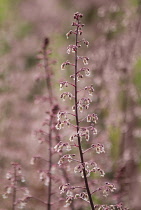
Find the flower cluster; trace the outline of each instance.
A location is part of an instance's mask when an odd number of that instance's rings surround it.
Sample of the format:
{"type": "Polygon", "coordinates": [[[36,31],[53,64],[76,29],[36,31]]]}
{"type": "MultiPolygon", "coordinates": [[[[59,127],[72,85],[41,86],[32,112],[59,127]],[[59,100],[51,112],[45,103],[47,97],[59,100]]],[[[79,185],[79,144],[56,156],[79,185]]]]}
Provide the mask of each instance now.
{"type": "Polygon", "coordinates": [[[73,196],[73,192],[72,191],[78,187],[71,186],[70,183],[65,183],[67,184],[64,184],[59,187],[60,193],[61,194],[66,193],[67,196],[73,196]]]}
{"type": "Polygon", "coordinates": [[[63,90],[63,87],[68,87],[68,82],[66,81],[64,82],[60,82],[60,91],[63,90]]]}
{"type": "Polygon", "coordinates": [[[76,194],[74,198],[74,199],[81,198],[83,200],[87,201],[88,203],[88,194],[85,192],[81,192],[80,194],[76,194]]]}
{"type": "Polygon", "coordinates": [[[70,206],[73,200],[73,196],[67,196],[66,199],[66,205],[63,206],[66,207],[70,206]]]}
{"type": "Polygon", "coordinates": [[[16,206],[20,209],[24,209],[26,207],[27,203],[24,199],[22,200],[23,199],[19,199],[16,204],[18,205],[16,206]]]}
{"type": "Polygon", "coordinates": [[[67,49],[67,54],[68,54],[72,53],[70,52],[75,53],[78,47],[79,46],[73,45],[69,45],[67,49]]]}
{"type": "Polygon", "coordinates": [[[25,179],[23,175],[22,174],[21,166],[17,163],[12,163],[12,170],[10,171],[6,174],[6,178],[10,183],[5,187],[5,191],[3,195],[1,196],[5,199],[7,199],[10,195],[14,197],[13,204],[14,206],[18,206],[16,207],[22,209],[26,206],[27,202],[24,201],[28,198],[26,197],[30,197],[30,193],[28,189],[29,188],[23,187],[25,188],[18,186],[19,181],[20,182],[25,182],[25,179]],[[21,199],[17,199],[17,192],[18,192],[21,191],[23,195],[23,198],[21,199]]]}
{"type": "MultiPolygon", "coordinates": [[[[91,102],[92,102],[90,98],[81,98],[78,102],[78,106],[77,106],[80,112],[83,112],[84,107],[86,109],[88,109],[91,102]]],[[[73,107],[72,110],[75,111],[75,107],[73,107]]]]}
{"type": "Polygon", "coordinates": [[[83,126],[79,131],[78,133],[73,133],[75,134],[71,135],[69,139],[71,141],[75,141],[73,140],[77,139],[78,135],[80,136],[82,142],[82,138],[85,138],[87,142],[88,140],[89,142],[89,130],[87,128],[83,128],[83,126]]]}
{"type": "Polygon", "coordinates": [[[81,68],[79,72],[84,72],[86,74],[84,75],[88,77],[89,75],[90,77],[90,69],[85,67],[84,67],[82,68],[81,68]]]}
{"type": "Polygon", "coordinates": [[[89,46],[89,42],[83,38],[82,40],[84,44],[88,47],[89,46]]]}
{"type": "Polygon", "coordinates": [[[38,161],[36,160],[38,160],[42,157],[38,156],[34,156],[36,157],[32,157],[30,161],[30,164],[33,165],[38,161]]]}
{"type": "Polygon", "coordinates": [[[75,187],[76,186],[71,186],[70,183],[65,183],[67,184],[62,185],[59,187],[60,191],[60,195],[61,194],[65,193],[66,195],[66,205],[63,207],[67,207],[70,206],[73,200],[76,199],[82,199],[88,202],[89,202],[88,199],[88,194],[86,192],[76,193],[76,195],[73,191],[78,188],[78,189],[82,187],[79,186],[75,187]]]}
{"type": "Polygon", "coordinates": [[[56,127],[57,130],[60,130],[65,127],[63,126],[65,125],[69,126],[70,125],[70,121],[71,120],[67,119],[63,121],[61,121],[59,120],[55,127],[56,127]]]}
{"type": "MultiPolygon", "coordinates": [[[[63,143],[61,140],[54,148],[56,152],[62,152],[64,147],[68,151],[72,149],[72,146],[77,147],[79,154],[79,159],[74,159],[75,154],[67,154],[62,156],[58,162],[59,166],[72,161],[78,164],[74,166],[74,173],[79,173],[84,180],[84,187],[80,187],[78,188],[84,191],[74,194],[73,190],[77,187],[72,187],[69,183],[61,185],[60,190],[61,193],[66,193],[66,203],[65,207],[69,207],[74,199],[80,198],[84,200],[90,204],[91,209],[95,209],[96,205],[95,206],[91,197],[93,193],[90,189],[88,179],[92,173],[99,173],[103,177],[106,173],[93,161],[85,161],[84,153],[94,149],[98,155],[105,152],[103,145],[99,143],[91,145],[88,149],[84,150],[83,145],[83,139],[89,141],[91,131],[95,136],[97,133],[97,129],[94,127],[98,120],[98,117],[96,113],[89,114],[81,119],[81,117],[85,114],[81,114],[84,110],[88,110],[91,102],[92,102],[91,96],[93,95],[94,91],[93,85],[86,86],[80,89],[78,81],[79,81],[86,76],[90,76],[90,70],[87,66],[90,59],[86,56],[81,56],[78,54],[82,44],[85,44],[88,48],[89,42],[83,38],[78,38],[83,34],[82,29],[84,25],[81,22],[82,14],[77,11],[74,15],[74,21],[72,25],[75,29],[69,31],[66,35],[68,39],[71,35],[75,35],[75,44],[68,45],[67,52],[69,54],[74,53],[74,64],[69,61],[64,62],[61,66],[61,70],[65,70],[67,65],[70,65],[73,72],[69,77],[74,81],[71,83],[66,81],[64,82],[60,82],[60,90],[69,85],[73,88],[73,95],[69,92],[65,92],[61,94],[61,97],[64,101],[68,96],[70,99],[74,98],[72,108],[73,113],[69,113],[75,118],[75,122],[68,117],[68,113],[63,111],[58,113],[57,118],[58,116],[58,121],[56,127],[59,130],[65,126],[63,125],[69,125],[74,130],[69,139],[70,142],[76,141],[73,146],[68,143],[63,143]],[[84,127],[85,126],[80,123],[84,122],[85,119],[89,125],[84,127]],[[79,68],[78,62],[82,63],[84,67],[79,68]],[[87,92],[89,96],[85,97],[87,92]],[[69,149],[66,148],[69,147],[69,149]]],[[[109,192],[113,192],[115,189],[114,185],[107,183],[105,187],[102,187],[94,191],[95,192],[102,190],[105,197],[109,192]]],[[[89,144],[87,143],[85,146],[89,144]]]]}
{"type": "Polygon", "coordinates": [[[69,140],[72,142],[77,138],[78,134],[74,134],[70,136],[69,140]]]}
{"type": "Polygon", "coordinates": [[[65,146],[66,151],[70,151],[71,149],[71,145],[68,143],[63,143],[61,140],[54,148],[55,151],[58,152],[62,152],[62,151],[65,146]]]}
{"type": "Polygon", "coordinates": [[[58,165],[61,166],[64,162],[66,159],[69,163],[70,162],[74,159],[72,158],[75,157],[75,154],[67,154],[63,156],[62,156],[58,162],[58,165]]]}
{"type": "Polygon", "coordinates": [[[85,56],[77,56],[78,60],[82,60],[84,65],[88,65],[89,58],[85,56]]]}
{"type": "MultiPolygon", "coordinates": [[[[84,77],[82,73],[80,72],[84,72],[85,74],[85,76],[90,76],[90,70],[91,69],[84,67],[79,70],[81,71],[78,71],[76,76],[77,78],[77,82],[81,81],[79,80],[82,79],[84,77]]],[[[75,82],[75,74],[71,74],[73,75],[70,75],[70,79],[71,77],[75,82]]]]}
{"type": "Polygon", "coordinates": [[[90,127],[89,125],[89,130],[93,132],[94,135],[98,134],[97,133],[97,129],[93,126],[95,125],[91,125],[90,127]]]}
{"type": "Polygon", "coordinates": [[[63,63],[62,62],[61,69],[61,70],[65,70],[65,67],[69,65],[73,65],[68,61],[67,61],[63,63]]]}
{"type": "Polygon", "coordinates": [[[47,171],[41,170],[39,173],[39,177],[40,181],[44,183],[45,186],[48,186],[49,182],[49,173],[47,171]]]}
{"type": "Polygon", "coordinates": [[[95,206],[96,210],[130,210],[127,208],[123,208],[123,205],[122,204],[118,204],[116,205],[97,205],[95,206]]]}
{"type": "Polygon", "coordinates": [[[58,121],[62,119],[62,118],[67,119],[67,113],[63,111],[59,111],[57,114],[57,119],[58,121]]]}
{"type": "Polygon", "coordinates": [[[105,153],[104,146],[104,145],[98,143],[96,146],[96,144],[92,144],[91,147],[92,148],[94,148],[95,149],[97,154],[105,153]]]}
{"type": "Polygon", "coordinates": [[[70,126],[70,119],[68,117],[68,113],[67,112],[59,111],[57,115],[57,121],[58,121],[55,127],[56,127],[57,130],[62,130],[60,129],[64,128],[65,124],[66,126],[70,126]]]}
{"type": "Polygon", "coordinates": [[[106,197],[110,194],[108,193],[114,192],[116,189],[114,185],[115,184],[112,184],[107,182],[104,188],[103,192],[103,196],[106,197]]]}
{"type": "MultiPolygon", "coordinates": [[[[81,80],[79,79],[82,79],[84,77],[83,74],[79,73],[78,72],[77,76],[76,80],[77,78],[77,82],[81,80]]],[[[74,80],[75,82],[75,75],[73,74],[74,75],[70,75],[70,78],[74,80]]]]}
{"type": "Polygon", "coordinates": [[[63,92],[65,93],[62,93],[60,97],[63,99],[64,102],[67,96],[70,100],[71,100],[73,96],[72,94],[68,92],[63,92]]]}
{"type": "Polygon", "coordinates": [[[86,90],[88,91],[88,94],[92,96],[92,95],[94,91],[93,85],[89,86],[86,86],[85,89],[86,90]]]}
{"type": "Polygon", "coordinates": [[[89,177],[92,171],[93,172],[96,173],[94,172],[99,172],[101,176],[104,176],[105,174],[103,170],[99,168],[95,162],[91,162],[91,163],[86,162],[83,164],[81,163],[77,165],[74,169],[75,174],[76,173],[80,173],[82,178],[84,178],[83,172],[84,168],[86,172],[86,176],[89,177]]]}
{"type": "Polygon", "coordinates": [[[82,142],[82,138],[85,138],[86,141],[89,141],[89,136],[90,138],[89,134],[89,130],[86,128],[81,127],[81,128],[78,133],[81,139],[82,142]]]}
{"type": "Polygon", "coordinates": [[[98,120],[98,118],[97,114],[93,113],[94,114],[88,114],[87,118],[87,122],[94,122],[96,124],[98,120]]]}

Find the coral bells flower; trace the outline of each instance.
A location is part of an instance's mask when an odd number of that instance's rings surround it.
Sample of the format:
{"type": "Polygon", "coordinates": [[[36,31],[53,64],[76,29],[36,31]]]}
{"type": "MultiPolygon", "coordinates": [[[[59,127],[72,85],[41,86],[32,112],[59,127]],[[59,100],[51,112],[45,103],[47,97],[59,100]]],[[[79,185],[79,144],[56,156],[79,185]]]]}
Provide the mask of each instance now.
{"type": "Polygon", "coordinates": [[[65,185],[61,185],[59,188],[60,192],[60,194],[67,192],[69,189],[70,191],[70,183],[66,183],[65,185]]]}
{"type": "Polygon", "coordinates": [[[67,40],[69,37],[73,32],[72,30],[71,30],[66,34],[67,40]]]}
{"type": "Polygon", "coordinates": [[[6,179],[10,180],[12,177],[11,171],[10,173],[9,171],[6,175],[6,179]]]}
{"type": "Polygon", "coordinates": [[[70,162],[72,161],[74,156],[76,155],[74,154],[67,154],[63,156],[62,156],[58,162],[58,165],[61,166],[64,162],[66,159],[69,163],[70,162]]]}
{"type": "Polygon", "coordinates": [[[83,14],[82,14],[78,12],[77,11],[74,15],[74,19],[78,20],[83,17],[83,14]]]}
{"type": "Polygon", "coordinates": [[[66,200],[66,205],[63,207],[67,207],[70,206],[73,200],[73,197],[72,196],[68,196],[66,200]]]}
{"type": "Polygon", "coordinates": [[[93,148],[95,148],[97,154],[105,153],[104,146],[104,145],[98,143],[97,145],[93,144],[90,146],[93,148]]]}
{"type": "Polygon", "coordinates": [[[92,86],[87,86],[86,85],[85,90],[88,90],[88,94],[91,95],[93,94],[94,90],[93,86],[91,85],[92,86]]]}
{"type": "MultiPolygon", "coordinates": [[[[110,192],[114,191],[114,186],[107,184],[106,186],[99,188],[93,192],[91,192],[90,185],[89,187],[88,177],[91,178],[90,174],[97,173],[102,177],[106,174],[94,161],[85,161],[85,157],[84,154],[94,149],[97,154],[105,153],[104,146],[101,144],[92,144],[88,149],[84,150],[84,149],[88,144],[83,145],[84,140],[89,141],[91,133],[95,135],[97,134],[97,130],[95,126],[98,120],[98,116],[94,113],[85,115],[85,113],[89,108],[92,101],[92,96],[94,92],[93,85],[82,87],[83,83],[80,86],[79,81],[84,80],[85,77],[90,76],[90,69],[87,67],[89,59],[87,56],[80,56],[79,53],[82,44],[85,44],[87,48],[90,43],[86,40],[81,38],[82,33],[82,29],[84,25],[81,22],[82,14],[77,11],[74,15],[74,20],[72,25],[75,29],[71,30],[66,34],[67,38],[71,35],[75,35],[75,43],[68,46],[67,49],[67,54],[74,53],[74,62],[70,63],[69,61],[65,62],[61,65],[61,70],[65,70],[69,64],[73,72],[70,77],[71,82],[60,82],[60,91],[66,86],[71,85],[71,88],[73,88],[73,95],[69,92],[62,93],[60,97],[65,101],[67,97],[72,99],[72,110],[75,114],[69,113],[75,118],[69,119],[67,112],[59,112],[57,116],[58,120],[56,127],[59,130],[65,126],[63,125],[69,125],[74,130],[69,139],[70,143],[75,141],[75,144],[71,145],[61,141],[53,148],[58,152],[62,152],[64,147],[68,152],[73,146],[78,148],[79,154],[79,159],[74,158],[75,154],[66,154],[61,157],[58,162],[59,166],[64,165],[68,165],[68,162],[72,162],[77,165],[74,166],[74,173],[79,175],[83,178],[83,182],[84,187],[80,186],[76,187],[73,187],[69,184],[64,184],[60,186],[60,193],[66,193],[66,202],[65,207],[69,207],[76,198],[81,199],[87,202],[89,206],[92,210],[95,210],[98,206],[93,204],[92,194],[98,191],[103,191],[103,195],[106,195],[110,192]],[[72,193],[72,191],[78,188],[81,192],[72,193]],[[88,125],[84,127],[84,123],[85,119],[87,121],[88,125]],[[80,64],[84,67],[79,68],[80,64]],[[87,97],[84,96],[88,93],[87,97]]],[[[106,210],[108,210],[107,205],[106,208],[101,207],[106,210]]]]}
{"type": "Polygon", "coordinates": [[[88,62],[89,58],[85,57],[84,56],[83,61],[84,65],[88,65],[88,62]]]}
{"type": "Polygon", "coordinates": [[[67,61],[61,64],[61,70],[67,70],[64,68],[68,65],[70,65],[72,64],[68,61],[67,61]]]}
{"type": "Polygon", "coordinates": [[[97,114],[93,113],[94,114],[89,114],[87,117],[87,122],[94,122],[96,124],[98,120],[98,118],[97,114]]]}
{"type": "Polygon", "coordinates": [[[81,194],[80,192],[80,198],[86,201],[88,201],[88,194],[86,192],[82,192],[81,194]]]}
{"type": "Polygon", "coordinates": [[[8,198],[8,194],[6,193],[5,193],[2,195],[3,199],[7,199],[8,198]]]}
{"type": "Polygon", "coordinates": [[[26,206],[27,204],[28,203],[23,200],[19,200],[18,203],[18,205],[17,205],[19,209],[24,209],[26,206]]]}
{"type": "Polygon", "coordinates": [[[62,152],[63,148],[67,149],[66,150],[66,151],[70,151],[71,149],[71,147],[69,143],[63,143],[61,140],[54,148],[55,151],[58,152],[62,152]]]}

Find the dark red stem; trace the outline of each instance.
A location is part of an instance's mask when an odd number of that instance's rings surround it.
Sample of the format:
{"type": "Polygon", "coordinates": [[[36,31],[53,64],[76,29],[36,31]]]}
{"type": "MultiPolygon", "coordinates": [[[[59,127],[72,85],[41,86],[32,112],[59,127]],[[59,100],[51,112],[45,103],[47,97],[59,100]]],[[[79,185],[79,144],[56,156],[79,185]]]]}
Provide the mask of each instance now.
{"type": "MultiPolygon", "coordinates": [[[[77,84],[77,68],[78,70],[77,65],[78,65],[77,62],[78,61],[77,54],[78,38],[78,32],[79,26],[78,27],[77,25],[76,36],[76,41],[75,39],[76,43],[75,41],[76,46],[75,57],[75,108],[76,122],[78,138],[79,152],[82,165],[84,165],[84,161],[82,149],[80,138],[80,135],[78,134],[79,132],[79,123],[78,108],[78,97],[77,93],[78,95],[77,84]]],[[[90,204],[92,210],[96,210],[95,209],[91,195],[88,182],[86,174],[85,168],[84,166],[83,172],[84,180],[87,192],[89,198],[90,204]]],[[[78,25],[79,25],[79,21],[78,20],[78,25]]]]}

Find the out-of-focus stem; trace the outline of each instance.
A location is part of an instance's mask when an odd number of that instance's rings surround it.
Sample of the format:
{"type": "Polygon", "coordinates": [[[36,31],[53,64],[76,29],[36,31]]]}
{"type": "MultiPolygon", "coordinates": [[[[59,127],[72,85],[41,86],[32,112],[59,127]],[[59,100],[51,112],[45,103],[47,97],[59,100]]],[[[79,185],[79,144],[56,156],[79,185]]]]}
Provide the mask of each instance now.
{"type": "MultiPolygon", "coordinates": [[[[65,171],[67,170],[62,167],[61,169],[63,174],[63,178],[64,177],[66,183],[69,183],[70,181],[68,175],[69,174],[65,171]]],[[[59,138],[58,140],[59,132],[60,131],[56,130],[56,140],[58,144],[59,142],[59,138]]],[[[74,205],[74,201],[72,201],[71,205],[70,203],[70,208],[71,210],[75,210],[74,205]]],[[[61,153],[60,155],[60,159],[62,157],[61,153]]]]}
{"type": "Polygon", "coordinates": [[[52,114],[50,118],[49,131],[49,166],[48,170],[49,176],[49,180],[48,193],[48,197],[47,210],[50,210],[51,208],[51,199],[52,185],[51,169],[52,165],[52,128],[53,116],[52,114]]]}
{"type": "MultiPolygon", "coordinates": [[[[52,187],[52,179],[51,175],[52,161],[52,131],[53,117],[53,113],[51,113],[49,124],[49,133],[48,137],[49,145],[49,164],[48,168],[49,180],[48,192],[47,203],[47,210],[51,210],[51,203],[52,187]]],[[[48,89],[49,101],[50,109],[52,109],[53,101],[52,93],[51,76],[51,71],[50,73],[48,65],[47,48],[49,43],[49,39],[47,38],[44,39],[43,51],[44,61],[44,65],[46,81],[47,91],[48,89]]]]}
{"type": "Polygon", "coordinates": [[[13,185],[13,191],[12,204],[12,210],[15,210],[16,204],[16,185],[17,179],[16,168],[16,164],[13,164],[13,180],[14,178],[13,183],[14,187],[13,185]]]}
{"type": "Polygon", "coordinates": [[[49,94],[49,101],[51,106],[53,103],[53,99],[52,95],[53,96],[52,92],[51,77],[51,72],[49,70],[48,64],[47,49],[49,43],[49,39],[47,38],[44,39],[43,51],[44,65],[45,73],[46,83],[49,94]]]}

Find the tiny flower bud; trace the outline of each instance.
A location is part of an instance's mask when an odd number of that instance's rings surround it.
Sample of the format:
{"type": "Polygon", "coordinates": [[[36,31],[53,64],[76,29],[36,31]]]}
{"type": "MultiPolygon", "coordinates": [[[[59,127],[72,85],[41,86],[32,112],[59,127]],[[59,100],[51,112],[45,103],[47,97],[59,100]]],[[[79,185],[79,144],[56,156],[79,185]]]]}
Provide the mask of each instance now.
{"type": "Polygon", "coordinates": [[[88,194],[84,192],[80,193],[80,198],[81,198],[86,201],[88,201],[88,194]]]}
{"type": "Polygon", "coordinates": [[[46,176],[45,183],[44,182],[45,186],[47,186],[49,185],[49,178],[50,177],[46,176]]]}
{"type": "Polygon", "coordinates": [[[67,40],[69,37],[73,32],[72,30],[71,30],[66,34],[67,40]]]}
{"type": "Polygon", "coordinates": [[[87,122],[91,122],[92,119],[90,114],[89,116],[88,114],[87,118],[87,122]]]}
{"type": "Polygon", "coordinates": [[[18,208],[21,209],[25,208],[27,204],[25,201],[20,200],[18,203],[18,208]]]}
{"type": "Polygon", "coordinates": [[[46,173],[43,171],[41,171],[39,175],[39,179],[42,181],[44,181],[46,177],[46,173]]]}
{"type": "Polygon", "coordinates": [[[34,157],[32,158],[31,159],[30,164],[33,165],[35,164],[36,158],[34,157]]]}
{"type": "Polygon", "coordinates": [[[61,70],[65,70],[65,65],[64,62],[61,66],[61,70]]]}
{"type": "Polygon", "coordinates": [[[7,187],[6,192],[7,194],[11,194],[12,192],[12,187],[7,187]]]}
{"type": "Polygon", "coordinates": [[[10,180],[12,177],[12,175],[9,171],[6,175],[6,179],[10,180]]]}
{"type": "Polygon", "coordinates": [[[75,106],[76,105],[72,106],[72,111],[75,111],[75,106]]]}
{"type": "Polygon", "coordinates": [[[26,181],[24,177],[22,175],[21,180],[21,182],[25,182],[26,181]]]}
{"type": "Polygon", "coordinates": [[[88,68],[85,70],[85,74],[86,76],[90,76],[90,70],[88,68]]]}
{"type": "Polygon", "coordinates": [[[83,60],[84,65],[88,65],[88,60],[90,60],[86,57],[84,57],[83,60]]]}
{"type": "Polygon", "coordinates": [[[95,127],[93,130],[93,134],[96,135],[97,133],[97,129],[95,127]]]}
{"type": "Polygon", "coordinates": [[[71,146],[69,144],[66,146],[66,150],[69,151],[71,150],[71,146]]]}
{"type": "Polygon", "coordinates": [[[5,193],[2,195],[3,199],[7,199],[8,198],[8,194],[6,193],[5,193]]]}

